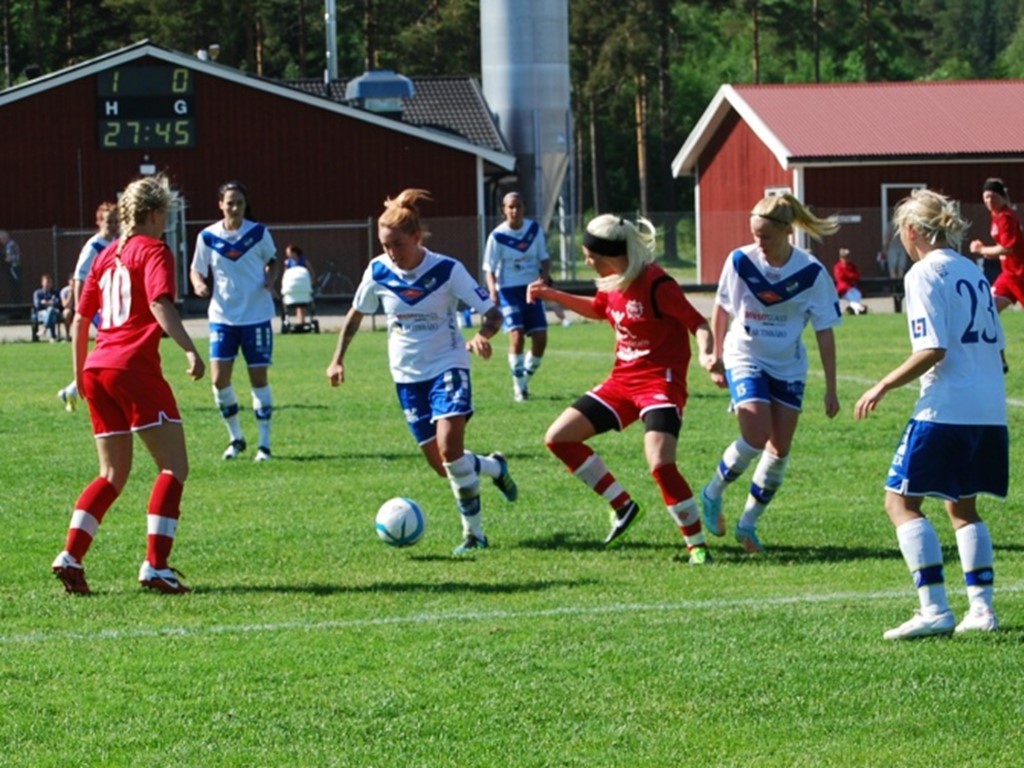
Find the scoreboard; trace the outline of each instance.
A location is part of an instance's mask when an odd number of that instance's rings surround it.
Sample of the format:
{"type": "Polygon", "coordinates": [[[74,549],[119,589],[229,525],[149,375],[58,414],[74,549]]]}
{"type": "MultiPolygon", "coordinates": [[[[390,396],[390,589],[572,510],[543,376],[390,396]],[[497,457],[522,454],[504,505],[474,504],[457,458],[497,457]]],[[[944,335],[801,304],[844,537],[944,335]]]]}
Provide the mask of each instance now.
{"type": "Polygon", "coordinates": [[[195,146],[194,93],[194,73],[189,68],[169,66],[126,66],[97,74],[97,109],[99,146],[103,149],[123,149],[190,148],[195,146]]]}

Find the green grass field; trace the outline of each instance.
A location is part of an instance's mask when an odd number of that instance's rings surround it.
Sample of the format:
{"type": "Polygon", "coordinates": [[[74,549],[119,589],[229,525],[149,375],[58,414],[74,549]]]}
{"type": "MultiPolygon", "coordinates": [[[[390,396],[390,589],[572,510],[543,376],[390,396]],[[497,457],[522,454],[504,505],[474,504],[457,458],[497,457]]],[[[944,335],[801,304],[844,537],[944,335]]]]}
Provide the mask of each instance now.
{"type": "MultiPolygon", "coordinates": [[[[888,644],[880,634],[908,617],[918,603],[882,505],[885,471],[917,390],[895,391],[870,421],[854,423],[851,409],[860,392],[908,353],[904,317],[880,314],[848,319],[838,334],[842,414],[831,422],[821,412],[822,381],[815,351],[805,410],[785,485],[759,526],[768,554],[749,557],[729,538],[712,540],[715,565],[692,569],[642,459],[640,428],[597,438],[593,443],[647,513],[618,550],[602,549],[608,519],[604,504],[549,456],[541,438],[550,420],[611,368],[612,331],[603,324],[552,327],[549,353],[527,404],[513,405],[503,340],[491,362],[474,361],[475,414],[467,443],[473,451],[505,451],[522,492],[513,506],[485,481],[484,512],[492,549],[465,560],[449,556],[461,532],[447,483],[429,473],[401,418],[386,367],[384,333],[363,332],[349,351],[349,382],[333,391],[323,375],[335,336],[277,336],[272,380],[275,400],[273,463],[221,462],[226,437],[207,382],[187,381],[181,354],[168,342],[163,359],[185,417],[192,466],[173,561],[196,590],[175,598],[142,591],[135,581],[145,544],[145,505],[155,470],[140,446],[132,480],[106,519],[86,562],[94,596],[72,599],[49,573],[77,494],[95,476],[96,462],[87,413],[65,414],[54,396],[70,375],[69,345],[1,344],[0,437],[0,765],[36,766],[1019,766],[1024,672],[1024,490],[1016,473],[1008,500],[981,502],[996,544],[997,606],[1004,629],[998,634],[888,644]],[[414,497],[428,513],[427,536],[413,549],[389,549],[374,536],[377,505],[394,494],[414,497]]],[[[724,394],[693,370],[679,465],[698,489],[737,430],[724,394]]],[[[1012,436],[1024,426],[1024,313],[1006,313],[1012,436]]],[[[943,541],[952,606],[959,616],[967,605],[953,536],[940,505],[927,506],[943,541]]],[[[725,513],[734,522],[745,491],[733,488],[725,513]]],[[[1011,467],[1021,466],[1020,443],[1012,442],[1011,467]]],[[[252,446],[256,429],[248,412],[243,419],[252,446]]]]}

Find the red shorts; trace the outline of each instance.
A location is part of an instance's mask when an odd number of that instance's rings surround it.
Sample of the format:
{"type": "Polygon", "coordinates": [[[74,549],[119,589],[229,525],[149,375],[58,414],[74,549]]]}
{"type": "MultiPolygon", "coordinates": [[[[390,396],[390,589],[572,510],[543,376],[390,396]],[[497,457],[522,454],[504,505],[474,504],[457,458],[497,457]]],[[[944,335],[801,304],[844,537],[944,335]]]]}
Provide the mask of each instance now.
{"type": "Polygon", "coordinates": [[[994,296],[1005,298],[1012,303],[1018,303],[1024,305],[1024,275],[1013,275],[1003,270],[998,276],[992,286],[992,292],[994,296]]]}
{"type": "Polygon", "coordinates": [[[161,374],[103,368],[99,369],[88,369],[83,372],[83,394],[87,401],[93,426],[94,435],[98,437],[127,433],[157,426],[165,422],[182,422],[172,390],[161,374]]]}
{"type": "Polygon", "coordinates": [[[684,381],[655,376],[641,378],[632,376],[628,381],[614,375],[587,393],[615,413],[623,430],[653,408],[674,407],[681,419],[687,398],[687,390],[684,381]]]}

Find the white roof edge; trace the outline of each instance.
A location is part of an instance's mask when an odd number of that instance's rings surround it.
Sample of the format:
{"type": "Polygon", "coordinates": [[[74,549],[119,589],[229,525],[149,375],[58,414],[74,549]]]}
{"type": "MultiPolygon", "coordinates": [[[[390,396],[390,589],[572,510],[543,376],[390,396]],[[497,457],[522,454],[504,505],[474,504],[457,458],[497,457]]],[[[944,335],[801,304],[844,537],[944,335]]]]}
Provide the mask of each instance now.
{"type": "Polygon", "coordinates": [[[438,133],[370,113],[291,88],[269,80],[243,73],[236,69],[163,48],[145,41],[128,47],[38,78],[24,84],[0,92],[0,106],[27,98],[57,86],[91,76],[101,71],[145,57],[151,57],[199,71],[209,75],[358,120],[477,156],[505,170],[515,170],[516,156],[483,147],[447,134],[438,133]]]}
{"type": "Polygon", "coordinates": [[[784,169],[789,169],[790,151],[767,126],[760,117],[740,95],[732,85],[726,84],[721,86],[673,160],[671,168],[673,177],[692,175],[700,155],[707,145],[730,108],[734,109],[769,149],[784,169]]]}

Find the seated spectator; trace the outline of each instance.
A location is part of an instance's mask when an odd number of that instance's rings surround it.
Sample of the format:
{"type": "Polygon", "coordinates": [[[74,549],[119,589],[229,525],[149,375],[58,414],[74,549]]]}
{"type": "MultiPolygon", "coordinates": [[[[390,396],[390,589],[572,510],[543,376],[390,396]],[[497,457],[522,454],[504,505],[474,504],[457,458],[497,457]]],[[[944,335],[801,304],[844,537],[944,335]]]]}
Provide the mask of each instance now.
{"type": "Polygon", "coordinates": [[[51,343],[58,341],[58,323],[61,318],[61,307],[60,296],[54,289],[52,277],[48,273],[44,273],[41,278],[41,287],[35,290],[33,296],[33,308],[36,314],[37,322],[49,332],[51,343]]]}
{"type": "Polygon", "coordinates": [[[74,274],[72,273],[69,277],[66,285],[61,288],[59,295],[62,309],[61,313],[64,327],[66,340],[70,342],[71,338],[71,323],[73,319],[75,310],[74,291],[74,274]]]}
{"type": "Polygon", "coordinates": [[[838,295],[847,302],[846,313],[850,314],[859,315],[867,313],[867,308],[863,303],[863,296],[859,287],[861,278],[858,266],[849,259],[850,251],[846,248],[839,248],[839,259],[834,266],[833,275],[838,295]]]}
{"type": "Polygon", "coordinates": [[[305,325],[308,321],[307,310],[313,301],[313,272],[300,247],[289,243],[285,250],[285,267],[282,278],[282,301],[286,311],[294,310],[296,323],[301,326],[305,325]]]}

